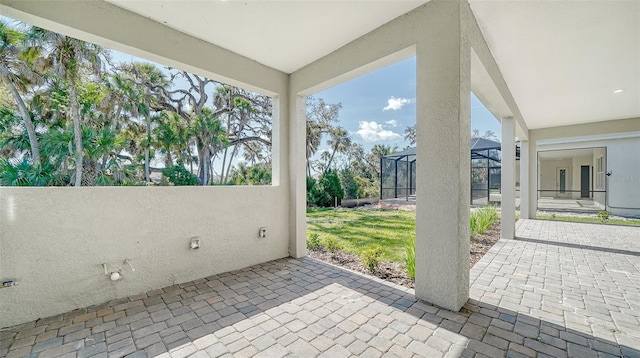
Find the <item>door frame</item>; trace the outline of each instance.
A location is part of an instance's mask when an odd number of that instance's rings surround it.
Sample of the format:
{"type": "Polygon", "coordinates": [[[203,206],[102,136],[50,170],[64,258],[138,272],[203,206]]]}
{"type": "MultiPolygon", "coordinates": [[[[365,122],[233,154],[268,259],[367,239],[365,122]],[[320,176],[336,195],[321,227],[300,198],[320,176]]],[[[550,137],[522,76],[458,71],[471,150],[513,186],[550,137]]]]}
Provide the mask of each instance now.
{"type": "Polygon", "coordinates": [[[566,191],[567,190],[568,168],[566,167],[556,167],[556,197],[562,198],[566,198],[569,194],[571,194],[566,191]],[[561,191],[560,178],[561,178],[560,174],[561,170],[565,170],[564,183],[564,191],[561,191]]]}
{"type": "Polygon", "coordinates": [[[591,176],[590,174],[591,170],[591,166],[589,165],[580,165],[580,198],[582,199],[591,198],[590,187],[591,189],[591,180],[590,182],[591,176]],[[585,187],[584,182],[585,178],[586,180],[586,196],[583,196],[584,192],[583,188],[585,187]],[[585,176],[583,170],[586,166],[587,170],[586,174],[585,176]]]}

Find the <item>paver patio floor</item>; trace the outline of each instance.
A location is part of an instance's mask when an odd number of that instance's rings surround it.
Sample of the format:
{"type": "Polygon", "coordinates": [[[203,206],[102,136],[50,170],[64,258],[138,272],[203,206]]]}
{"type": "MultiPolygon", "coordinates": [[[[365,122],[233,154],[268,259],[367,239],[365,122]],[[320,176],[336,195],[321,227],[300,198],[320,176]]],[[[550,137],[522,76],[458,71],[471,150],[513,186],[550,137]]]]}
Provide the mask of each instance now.
{"type": "Polygon", "coordinates": [[[631,228],[543,221],[520,220],[517,225],[518,239],[498,242],[471,271],[471,298],[460,312],[451,312],[414,299],[413,291],[311,259],[282,259],[250,267],[43,319],[0,331],[0,356],[77,357],[186,357],[250,356],[269,357],[345,357],[349,356],[424,357],[497,357],[570,356],[581,357],[640,356],[640,228],[631,228]]]}

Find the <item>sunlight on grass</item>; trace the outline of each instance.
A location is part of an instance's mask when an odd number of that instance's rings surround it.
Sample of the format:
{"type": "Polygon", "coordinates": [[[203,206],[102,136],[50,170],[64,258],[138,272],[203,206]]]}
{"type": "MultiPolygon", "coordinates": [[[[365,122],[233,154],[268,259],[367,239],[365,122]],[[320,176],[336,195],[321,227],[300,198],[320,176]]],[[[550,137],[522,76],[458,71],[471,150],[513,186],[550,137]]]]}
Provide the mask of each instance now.
{"type": "Polygon", "coordinates": [[[405,262],[405,242],[415,237],[415,212],[377,210],[373,211],[357,210],[334,210],[310,209],[307,213],[307,235],[317,234],[322,242],[335,238],[340,244],[343,250],[361,256],[367,250],[373,250],[380,246],[380,261],[405,262]]]}
{"type": "Polygon", "coordinates": [[[470,212],[470,228],[472,237],[477,234],[482,234],[488,230],[492,225],[498,217],[497,210],[495,206],[489,206],[470,212]]]}
{"type": "MultiPolygon", "coordinates": [[[[366,252],[379,252],[379,260],[404,264],[410,277],[415,279],[415,212],[379,210],[343,210],[321,209],[307,209],[307,235],[309,247],[339,246],[341,250],[361,256],[366,256],[366,252]]],[[[473,212],[470,217],[471,235],[481,234],[488,230],[499,217],[495,206],[489,206],[473,212]]]]}

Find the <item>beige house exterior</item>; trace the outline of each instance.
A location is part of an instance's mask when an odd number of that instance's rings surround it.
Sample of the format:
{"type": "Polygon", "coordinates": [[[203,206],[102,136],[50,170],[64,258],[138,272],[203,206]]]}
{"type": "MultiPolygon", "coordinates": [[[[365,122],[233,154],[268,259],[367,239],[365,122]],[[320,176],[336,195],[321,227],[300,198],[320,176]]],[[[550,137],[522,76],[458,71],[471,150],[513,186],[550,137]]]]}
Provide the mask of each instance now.
{"type": "MultiPolygon", "coordinates": [[[[164,187],[0,188],[0,277],[17,279],[20,285],[0,290],[1,326],[8,326],[271,260],[306,256],[305,191],[305,96],[411,56],[416,56],[418,166],[417,179],[417,191],[416,234],[416,297],[440,306],[457,311],[469,298],[470,96],[472,90],[502,123],[502,237],[508,240],[514,237],[516,179],[515,140],[521,141],[520,182],[521,218],[535,218],[538,192],[543,180],[538,173],[538,155],[546,150],[575,148],[574,140],[584,140],[588,148],[606,148],[606,169],[614,172],[609,180],[609,204],[637,205],[637,137],[640,127],[640,2],[348,1],[339,2],[187,1],[148,1],[0,0],[0,14],[45,28],[271,96],[274,104],[273,147],[273,185],[260,187],[164,187]],[[122,270],[123,280],[112,282],[103,272],[122,270]],[[200,250],[191,250],[188,244],[194,236],[200,239],[200,250]],[[267,237],[259,238],[259,229],[267,227],[267,237]],[[625,91],[612,98],[615,89],[625,91]]],[[[578,160],[566,169],[582,165],[578,160]]]]}

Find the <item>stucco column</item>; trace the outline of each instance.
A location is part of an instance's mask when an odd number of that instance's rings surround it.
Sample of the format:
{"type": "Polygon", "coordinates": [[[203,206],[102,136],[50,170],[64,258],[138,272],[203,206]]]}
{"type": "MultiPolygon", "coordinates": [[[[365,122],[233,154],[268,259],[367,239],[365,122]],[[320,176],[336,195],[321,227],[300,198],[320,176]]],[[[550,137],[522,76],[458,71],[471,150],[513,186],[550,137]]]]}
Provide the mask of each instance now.
{"type": "Polygon", "coordinates": [[[515,236],[515,167],[516,163],[515,152],[515,122],[513,118],[509,117],[503,117],[501,121],[502,125],[501,132],[502,132],[501,151],[501,239],[513,239],[515,236]]]}
{"type": "Polygon", "coordinates": [[[528,148],[529,152],[529,170],[528,174],[529,180],[529,205],[528,218],[535,219],[537,214],[538,192],[539,187],[538,180],[539,175],[538,171],[539,165],[537,155],[536,140],[533,136],[533,131],[530,131],[529,146],[528,148]]]}
{"type": "Polygon", "coordinates": [[[289,217],[290,221],[289,240],[289,254],[291,257],[298,258],[306,256],[306,173],[305,169],[306,161],[306,106],[305,97],[291,94],[289,104],[289,179],[290,186],[289,193],[290,197],[289,204],[290,202],[289,217]]]}
{"type": "Polygon", "coordinates": [[[529,140],[521,140],[520,143],[520,210],[520,217],[524,219],[532,219],[529,215],[530,211],[529,208],[530,196],[529,189],[530,191],[529,178],[529,140]]]}
{"type": "Polygon", "coordinates": [[[469,226],[470,174],[470,48],[461,25],[459,2],[433,2],[429,20],[425,19],[425,31],[416,46],[417,60],[417,149],[416,178],[417,182],[415,294],[417,298],[457,312],[469,297],[469,251],[470,247],[469,226]]]}

